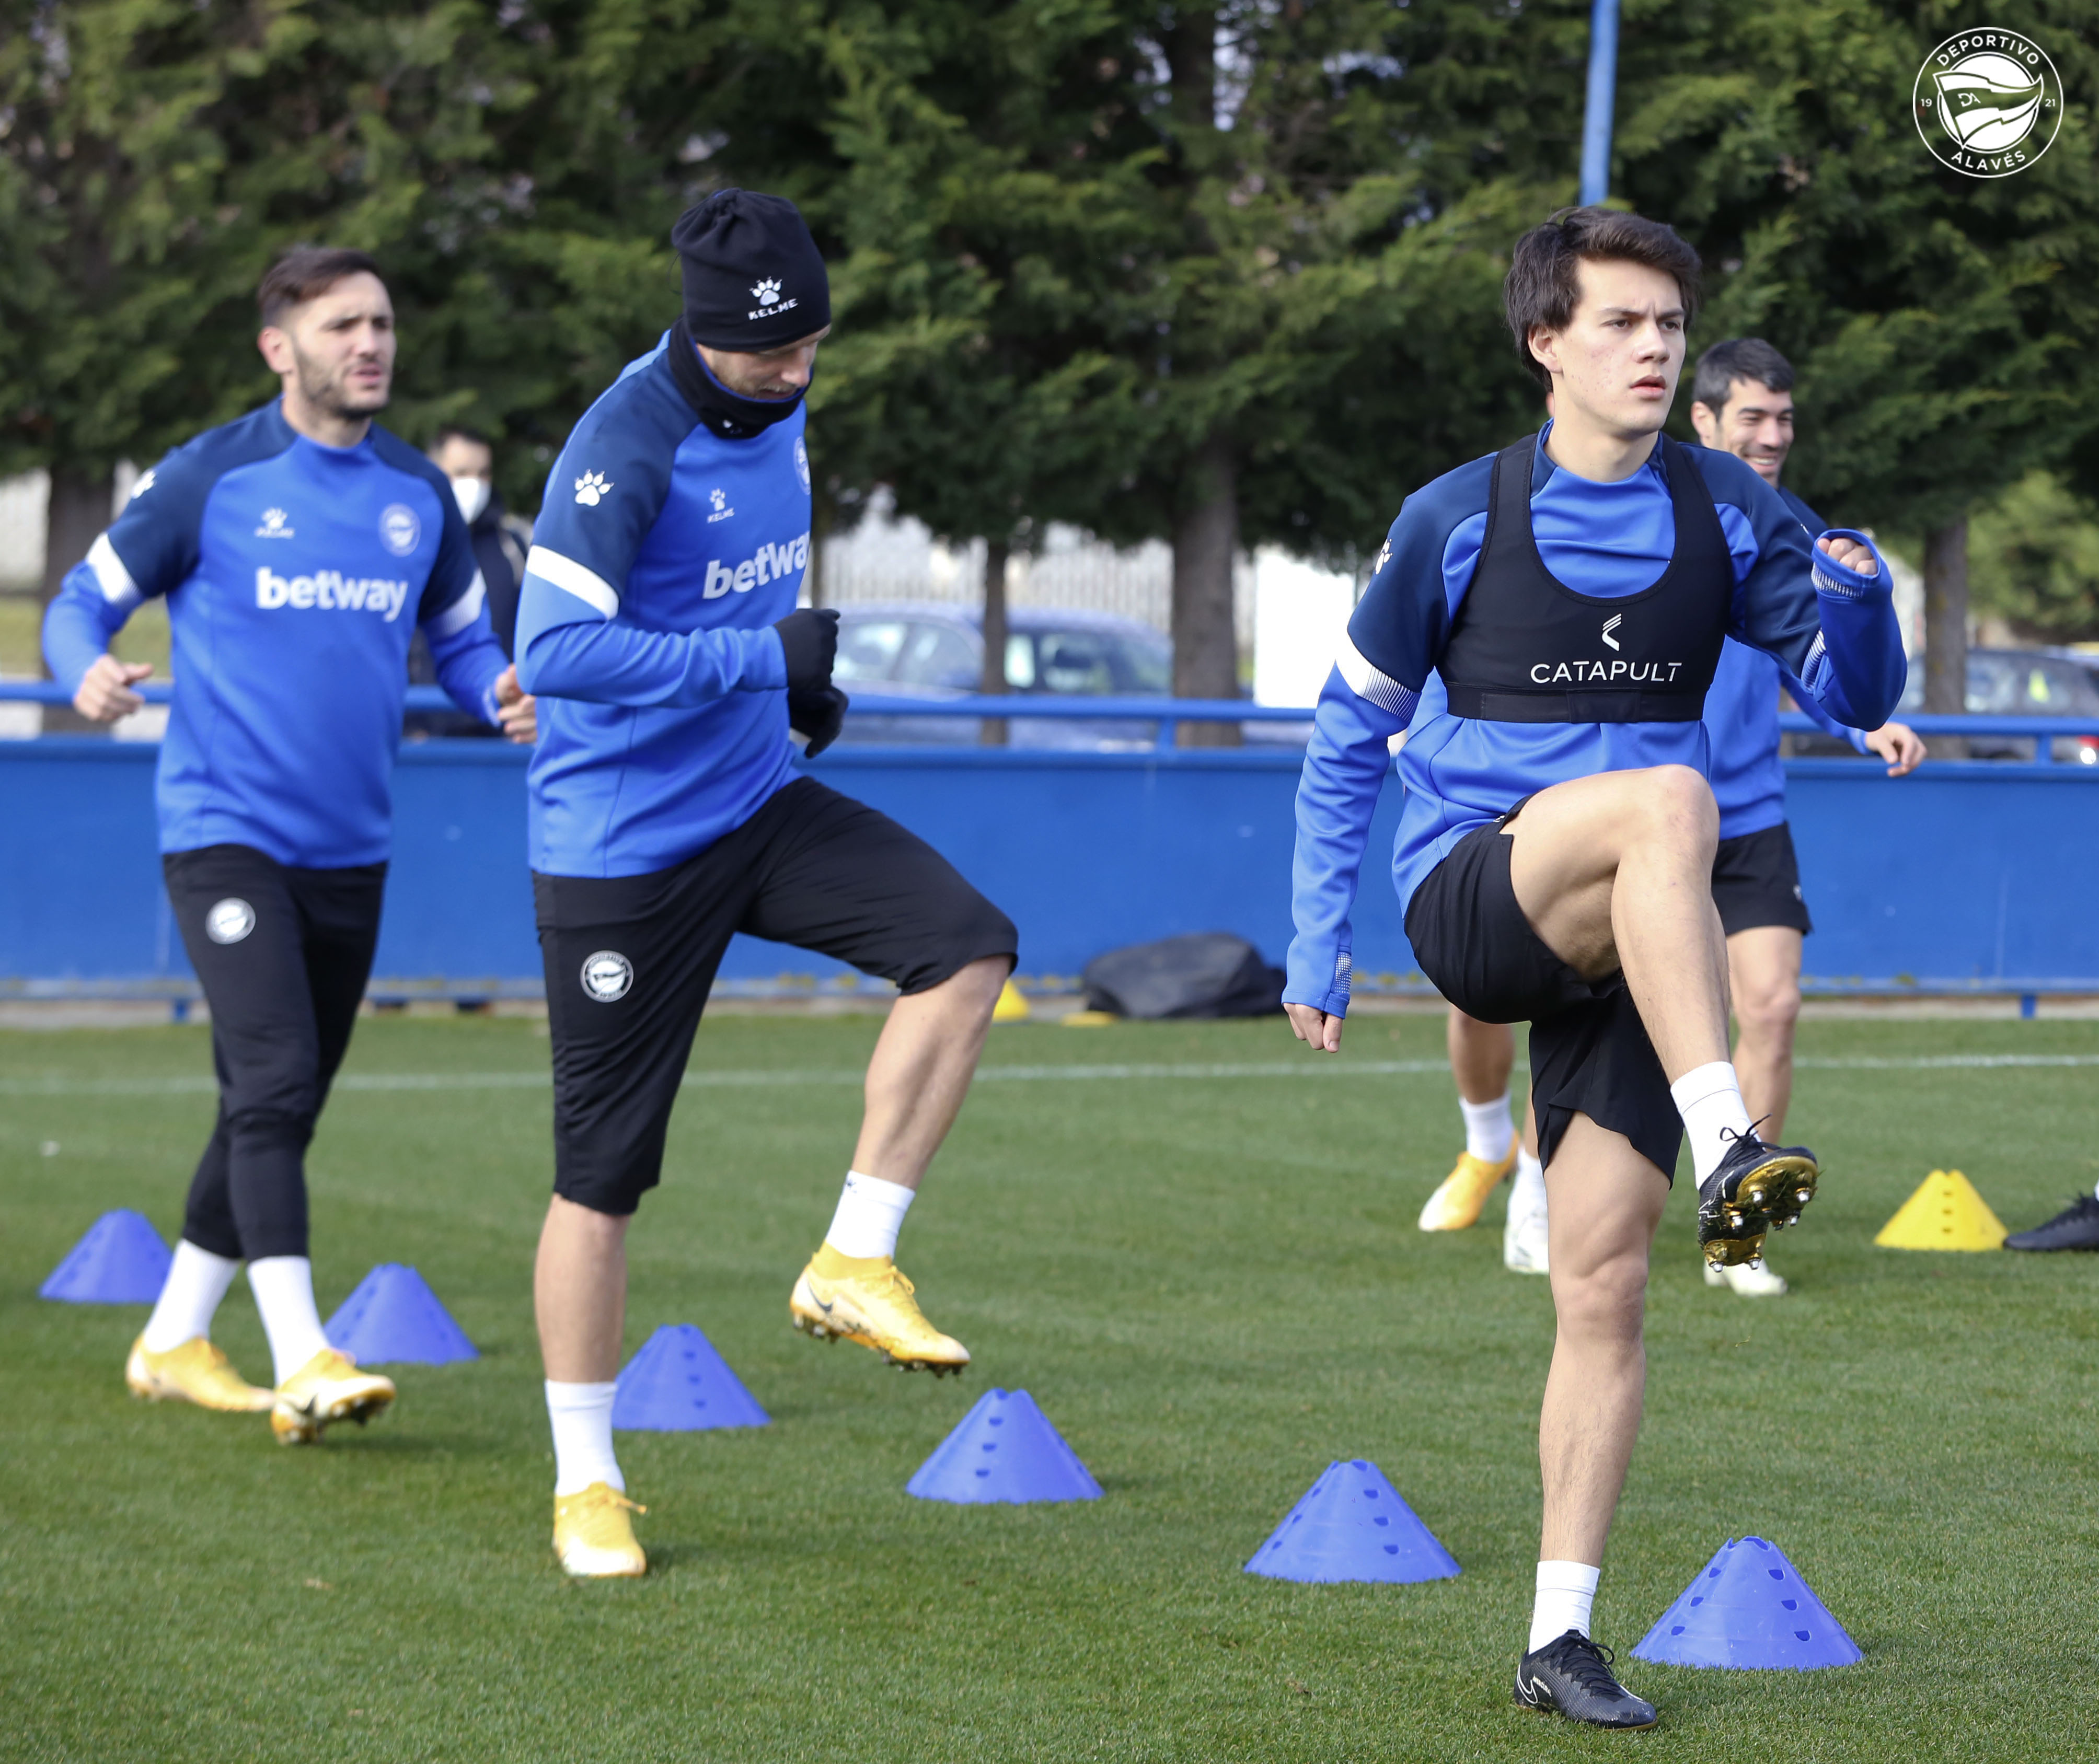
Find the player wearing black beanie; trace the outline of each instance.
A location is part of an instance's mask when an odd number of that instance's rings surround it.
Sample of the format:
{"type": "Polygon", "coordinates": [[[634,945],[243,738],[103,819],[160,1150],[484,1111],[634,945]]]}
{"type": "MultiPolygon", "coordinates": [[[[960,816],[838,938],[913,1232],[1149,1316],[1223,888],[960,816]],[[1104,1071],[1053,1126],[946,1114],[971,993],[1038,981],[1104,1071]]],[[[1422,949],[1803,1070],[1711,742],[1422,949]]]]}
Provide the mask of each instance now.
{"type": "Polygon", "coordinates": [[[681,259],[685,325],[693,341],[715,350],[759,353],[812,336],[830,324],[827,274],[816,244],[797,207],[785,198],[732,188],[716,191],[680,216],[671,235],[681,259]]]}
{"type": "Polygon", "coordinates": [[[556,1459],[554,1549],[568,1573],[588,1577],[639,1574],[646,1568],[612,1439],[627,1224],[662,1170],[667,1127],[717,966],[733,935],[744,930],[833,957],[894,983],[899,993],[868,1075],[866,1115],[829,1228],[790,1292],[790,1317],[818,1339],[853,1340],[904,1368],[958,1372],[969,1352],[927,1321],[893,1256],[905,1210],[961,1102],[1018,945],[1014,925],[922,840],[794,765],[794,738],[813,756],[842,730],[847,697],[831,684],[838,614],[798,603],[813,556],[806,394],[831,316],[824,262],[795,206],[777,196],[725,189],[681,216],[671,235],[683,265],[684,310],[653,350],[622,373],[573,429],[551,476],[525,574],[517,623],[517,669],[549,694],[530,781],[531,851],[552,1045],[556,1189],[543,1235],[535,1287],[556,1459]]]}

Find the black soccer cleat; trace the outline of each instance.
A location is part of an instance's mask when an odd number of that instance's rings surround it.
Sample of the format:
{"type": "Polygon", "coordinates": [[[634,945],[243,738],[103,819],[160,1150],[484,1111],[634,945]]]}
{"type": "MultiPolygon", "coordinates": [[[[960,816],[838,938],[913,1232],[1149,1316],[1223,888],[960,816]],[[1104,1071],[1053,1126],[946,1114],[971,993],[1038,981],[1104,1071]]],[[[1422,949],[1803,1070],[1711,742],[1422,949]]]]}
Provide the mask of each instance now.
{"type": "Polygon", "coordinates": [[[1759,1140],[1753,1128],[1736,1137],[1720,1167],[1699,1188],[1698,1237],[1707,1265],[1715,1268],[1759,1260],[1767,1233],[1797,1223],[1802,1208],[1814,1197],[1820,1168],[1812,1152],[1803,1147],[1773,1147],[1759,1140]]]}
{"type": "Polygon", "coordinates": [[[1523,1656],[1517,1665],[1513,1696],[1518,1705],[1560,1714],[1574,1722],[1611,1729],[1645,1729],[1657,1725],[1659,1713],[1652,1705],[1626,1691],[1611,1671],[1614,1655],[1572,1627],[1554,1640],[1523,1656]]]}
{"type": "Polygon", "coordinates": [[[2070,1251],[2099,1251],[2099,1198],[2088,1192],[2076,1197],[2066,1209],[2040,1226],[2008,1236],[2004,1242],[2006,1249],[2033,1252],[2070,1251]]]}

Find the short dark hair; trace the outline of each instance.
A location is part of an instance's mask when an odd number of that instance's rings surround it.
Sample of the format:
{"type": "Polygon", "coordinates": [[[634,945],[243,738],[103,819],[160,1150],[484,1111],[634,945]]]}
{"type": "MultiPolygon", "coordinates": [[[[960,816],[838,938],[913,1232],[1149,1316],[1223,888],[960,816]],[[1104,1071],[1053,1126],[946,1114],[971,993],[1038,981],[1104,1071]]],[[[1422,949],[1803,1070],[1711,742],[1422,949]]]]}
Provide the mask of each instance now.
{"type": "Polygon", "coordinates": [[[1776,391],[1792,391],[1796,378],[1793,365],[1774,346],[1759,337],[1727,339],[1711,345],[1699,358],[1692,387],[1693,401],[1706,404],[1718,416],[1729,401],[1734,383],[1739,380],[1754,381],[1776,391]]]}
{"type": "Polygon", "coordinates": [[[455,439],[487,448],[493,453],[494,443],[487,435],[476,429],[457,424],[447,424],[438,428],[431,439],[429,451],[433,455],[442,449],[447,442],[455,439]]]}
{"type": "Polygon", "coordinates": [[[1505,312],[1518,355],[1526,368],[1549,391],[1552,378],[1529,346],[1533,329],[1560,330],[1569,322],[1579,296],[1578,266],[1581,261],[1628,261],[1648,266],[1672,275],[1678,284],[1687,326],[1696,314],[1702,290],[1701,264],[1695,250],[1672,227],[1629,212],[1589,206],[1560,209],[1521,236],[1516,244],[1504,286],[1505,312]]]}
{"type": "Polygon", "coordinates": [[[264,325],[276,325],[288,310],[319,296],[345,278],[363,272],[385,281],[377,261],[362,250],[301,245],[290,249],[271,265],[257,287],[257,301],[264,325]]]}

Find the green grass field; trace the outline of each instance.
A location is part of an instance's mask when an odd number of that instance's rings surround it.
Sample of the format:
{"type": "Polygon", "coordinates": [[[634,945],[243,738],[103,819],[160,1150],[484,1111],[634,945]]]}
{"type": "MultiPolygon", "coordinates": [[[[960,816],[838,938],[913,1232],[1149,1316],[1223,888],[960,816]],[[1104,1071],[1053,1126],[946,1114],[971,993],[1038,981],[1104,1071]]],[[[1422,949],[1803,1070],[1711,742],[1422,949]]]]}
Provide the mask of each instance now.
{"type": "MultiPolygon", "coordinates": [[[[527,1282],[550,1168],[545,1040],[529,1022],[367,1021],[312,1152],[317,1278],[325,1314],[377,1260],[416,1264],[483,1351],[477,1364],[401,1370],[396,1410],[308,1451],[276,1448],[263,1421],[133,1402],[120,1366],[145,1313],[40,1302],[36,1285],[101,1211],[134,1205],[172,1236],[211,1111],[205,1033],[196,1029],[0,1034],[0,1757],[92,1760],[1472,1760],[1642,1753],[1694,1759],[2069,1759],[2099,1752],[2093,1587],[2099,1583],[2099,1258],[1908,1255],[1872,1248],[1871,1235],[1931,1167],[1960,1167],[2015,1229],[2095,1178],[2092,1067],[1922,1065],[1951,1054],[2099,1054],[2099,1026],[2071,1023],[1808,1024],[1803,1054],[1888,1064],[1802,1071],[1793,1125],[1825,1159],[1823,1198],[1773,1253],[1796,1294],[1760,1304],[1701,1286],[1685,1195],[1670,1206],[1649,1311],[1649,1411],[1603,1586],[1598,1633],[1624,1653],[1728,1535],[1776,1539],[1866,1652],[1859,1666],[1801,1675],[1628,1667],[1665,1724],[1641,1739],[1579,1731],[1509,1705],[1536,1548],[1535,1414],[1552,1328],[1546,1284],[1500,1269],[1498,1200],[1472,1233],[1426,1237],[1413,1220],[1457,1144],[1436,1019],[1364,1018],[1317,1074],[1278,1024],[997,1031],[987,1063],[1038,1072],[979,1084],[906,1230],[903,1259],[931,1314],[977,1355],[966,1379],[936,1383],[790,1331],[785,1301],[842,1177],[873,1021],[737,1018],[703,1028],[662,1187],[636,1221],[629,1350],[666,1322],[702,1325],[774,1419],[765,1429],[622,1438],[653,1572],[636,1583],[567,1584],[547,1550],[552,1479],[527,1282]],[[1374,1458],[1464,1567],[1459,1579],[1410,1587],[1304,1587],[1247,1577],[1241,1564],[1331,1458],[1374,1458]],[[1099,1478],[1101,1502],[1034,1508],[959,1508],[907,1498],[904,1480],[984,1388],[1028,1388],[1099,1478]],[[1153,1067],[1151,1074],[1056,1080],[1045,1067],[1153,1067]]],[[[253,1377],[269,1363],[244,1285],[224,1309],[218,1336],[253,1377]]]]}

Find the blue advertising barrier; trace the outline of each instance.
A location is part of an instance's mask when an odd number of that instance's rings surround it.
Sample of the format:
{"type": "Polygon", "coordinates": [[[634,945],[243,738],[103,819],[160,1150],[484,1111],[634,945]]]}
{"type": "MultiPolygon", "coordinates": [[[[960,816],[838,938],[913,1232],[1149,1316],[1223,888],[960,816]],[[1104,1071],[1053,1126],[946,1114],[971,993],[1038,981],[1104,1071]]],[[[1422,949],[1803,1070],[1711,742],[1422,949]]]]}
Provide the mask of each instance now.
{"type": "MultiPolygon", "coordinates": [[[[1278,961],[1288,941],[1292,803],[1301,757],[1290,748],[1094,750],[838,746],[810,765],[811,773],[882,810],[931,842],[1021,926],[1023,976],[1068,982],[1092,956],[1120,945],[1185,931],[1235,930],[1278,961]]],[[[1889,781],[1875,762],[1818,759],[1789,765],[1790,813],[1815,930],[1806,966],[1818,989],[1904,992],[2099,991],[2099,928],[2085,881],[2099,868],[2099,767],[2053,763],[1933,762],[1911,778],[1889,781]]],[[[152,798],[155,746],[85,736],[0,743],[0,996],[191,996],[196,988],[161,886],[152,798]]],[[[376,996],[473,998],[536,995],[542,986],[525,848],[524,752],[493,741],[433,741],[404,746],[395,778],[396,842],[373,989],[376,996]]],[[[1420,991],[1388,873],[1401,795],[1386,790],[1370,838],[1356,920],[1356,976],[1363,990],[1420,991]]],[[[1183,701],[1089,701],[1068,708],[1031,699],[856,702],[869,712],[1300,722],[1307,712],[1183,701]]],[[[739,991],[856,984],[851,970],[783,946],[738,938],[722,968],[724,983],[739,991]]],[[[2069,719],[1917,719],[1916,727],[1978,733],[2071,736],[2099,730],[2069,719]]]]}

